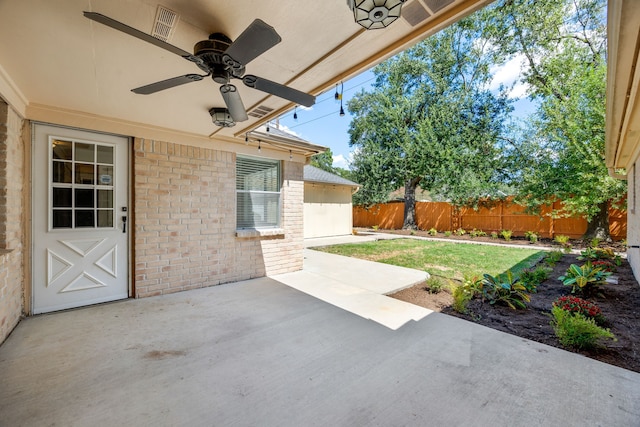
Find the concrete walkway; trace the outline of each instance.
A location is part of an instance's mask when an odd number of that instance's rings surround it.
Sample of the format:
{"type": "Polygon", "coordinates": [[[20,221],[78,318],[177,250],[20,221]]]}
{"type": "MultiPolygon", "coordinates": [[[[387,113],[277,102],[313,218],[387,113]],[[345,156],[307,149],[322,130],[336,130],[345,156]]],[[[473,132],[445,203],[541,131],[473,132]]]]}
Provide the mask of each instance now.
{"type": "Polygon", "coordinates": [[[5,426],[316,426],[638,426],[640,415],[640,374],[434,312],[395,330],[364,319],[284,285],[269,277],[164,296],[102,305],[29,318],[21,322],[0,349],[0,425],[5,426]]]}
{"type": "Polygon", "coordinates": [[[433,311],[385,296],[386,295],[425,281],[428,277],[427,272],[400,267],[305,249],[304,254],[304,267],[302,271],[273,276],[272,278],[293,288],[367,319],[377,322],[391,329],[397,329],[410,321],[420,320],[433,311]]]}

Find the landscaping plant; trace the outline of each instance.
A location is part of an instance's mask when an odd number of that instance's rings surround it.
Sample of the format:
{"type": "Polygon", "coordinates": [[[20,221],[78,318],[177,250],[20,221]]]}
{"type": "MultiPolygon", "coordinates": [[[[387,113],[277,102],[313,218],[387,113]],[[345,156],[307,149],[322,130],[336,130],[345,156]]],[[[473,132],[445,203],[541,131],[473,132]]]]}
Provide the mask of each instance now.
{"type": "Polygon", "coordinates": [[[562,296],[552,303],[553,307],[558,307],[569,312],[579,314],[586,318],[592,318],[600,327],[606,323],[606,319],[602,313],[601,309],[596,304],[578,297],[572,296],[562,296]]]}
{"type": "Polygon", "coordinates": [[[452,233],[450,230],[448,230],[444,232],[445,237],[450,237],[452,233]]]}
{"type": "Polygon", "coordinates": [[[442,282],[439,278],[432,276],[427,279],[425,283],[426,285],[425,290],[430,293],[435,294],[440,293],[443,289],[444,286],[442,282]]]}
{"type": "Polygon", "coordinates": [[[456,312],[464,314],[468,313],[468,304],[473,297],[479,290],[481,287],[481,279],[475,278],[465,280],[462,285],[457,285],[450,281],[450,287],[453,300],[452,307],[456,312]]]}
{"type": "Polygon", "coordinates": [[[572,286],[572,293],[579,291],[584,295],[588,295],[592,293],[594,289],[601,285],[606,283],[606,279],[611,273],[605,271],[600,268],[594,266],[589,262],[581,266],[575,264],[571,264],[565,275],[561,276],[558,278],[566,286],[572,286]]]}
{"type": "Polygon", "coordinates": [[[485,273],[482,282],[482,288],[481,290],[482,296],[488,300],[490,304],[500,303],[508,306],[513,309],[526,309],[526,303],[530,302],[530,297],[525,286],[521,284],[518,278],[515,278],[510,270],[505,273],[495,277],[485,273]]]}
{"type": "Polygon", "coordinates": [[[544,262],[550,267],[554,267],[557,262],[564,256],[562,252],[560,251],[550,251],[552,252],[548,252],[544,259],[544,262]]]}
{"type": "Polygon", "coordinates": [[[554,306],[551,311],[553,319],[551,325],[558,339],[563,346],[579,349],[592,349],[601,346],[602,340],[609,339],[616,340],[615,336],[607,329],[598,326],[593,318],[586,317],[578,313],[573,313],[558,306],[554,306]]]}
{"type": "Polygon", "coordinates": [[[455,230],[454,234],[458,236],[462,236],[466,234],[465,230],[462,228],[457,228],[459,229],[455,230]]]}
{"type": "Polygon", "coordinates": [[[534,244],[537,243],[539,237],[538,234],[533,231],[529,231],[525,232],[525,238],[530,241],[530,243],[534,244]]]}
{"type": "Polygon", "coordinates": [[[506,241],[510,241],[512,236],[512,231],[510,230],[503,230],[501,231],[501,235],[505,240],[506,241]]]}
{"type": "Polygon", "coordinates": [[[568,253],[569,252],[571,251],[570,237],[565,235],[556,235],[554,239],[554,241],[562,246],[564,251],[568,253]]]}
{"type": "Polygon", "coordinates": [[[529,293],[535,293],[537,286],[544,282],[548,278],[550,270],[545,267],[540,266],[533,269],[524,269],[520,275],[519,280],[529,293]]]}
{"type": "Polygon", "coordinates": [[[432,236],[436,236],[437,234],[437,230],[434,228],[432,228],[428,230],[428,234],[432,236]]]}
{"type": "Polygon", "coordinates": [[[498,233],[494,231],[493,233],[492,231],[490,237],[493,239],[498,239],[498,233]]]}

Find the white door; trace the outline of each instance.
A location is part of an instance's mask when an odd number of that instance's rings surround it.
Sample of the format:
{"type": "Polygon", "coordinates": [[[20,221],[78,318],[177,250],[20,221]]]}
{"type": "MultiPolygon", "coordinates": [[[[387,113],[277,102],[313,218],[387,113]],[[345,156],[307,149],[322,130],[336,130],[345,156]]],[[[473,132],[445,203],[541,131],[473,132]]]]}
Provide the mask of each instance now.
{"type": "Polygon", "coordinates": [[[129,294],[128,237],[128,164],[129,140],[123,137],[37,124],[33,131],[33,314],[41,313],[127,298],[129,294]]]}

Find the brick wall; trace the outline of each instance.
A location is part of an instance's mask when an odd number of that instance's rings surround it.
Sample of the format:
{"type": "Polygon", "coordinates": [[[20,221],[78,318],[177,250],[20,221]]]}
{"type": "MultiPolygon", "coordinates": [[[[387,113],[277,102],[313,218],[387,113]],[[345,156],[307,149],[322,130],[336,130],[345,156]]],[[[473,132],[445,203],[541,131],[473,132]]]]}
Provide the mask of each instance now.
{"type": "Polygon", "coordinates": [[[134,145],[134,283],[137,297],[158,295],[302,269],[303,229],[303,199],[302,164],[283,161],[282,218],[283,235],[240,238],[236,236],[235,177],[235,153],[149,140],[136,139],[134,145]]]}
{"type": "Polygon", "coordinates": [[[17,324],[23,312],[23,284],[24,280],[23,251],[24,208],[23,202],[24,162],[24,148],[21,139],[22,119],[5,103],[0,98],[0,343],[4,340],[17,324]]]}

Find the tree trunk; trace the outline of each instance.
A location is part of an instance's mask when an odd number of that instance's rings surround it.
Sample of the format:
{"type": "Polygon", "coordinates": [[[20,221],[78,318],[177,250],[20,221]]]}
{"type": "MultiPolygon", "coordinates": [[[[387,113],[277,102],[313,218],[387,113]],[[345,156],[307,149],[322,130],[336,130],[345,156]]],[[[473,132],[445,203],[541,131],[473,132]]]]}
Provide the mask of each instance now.
{"type": "Polygon", "coordinates": [[[420,178],[408,179],[405,185],[404,202],[404,216],[403,229],[416,230],[417,226],[415,219],[415,194],[416,188],[420,182],[420,178]]]}
{"type": "Polygon", "coordinates": [[[604,202],[599,205],[600,210],[598,214],[594,217],[591,220],[588,224],[587,230],[584,237],[587,239],[597,238],[601,240],[607,241],[611,241],[610,231],[609,227],[609,223],[608,202],[604,202]]]}

